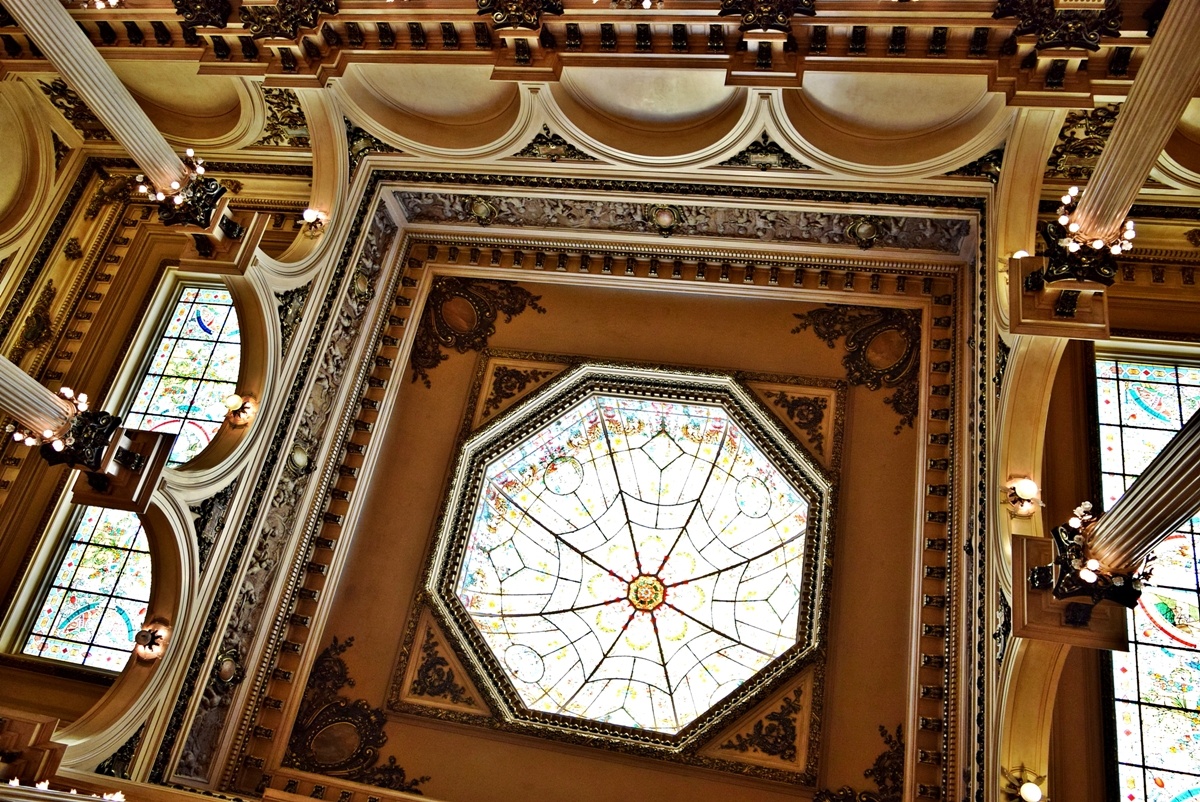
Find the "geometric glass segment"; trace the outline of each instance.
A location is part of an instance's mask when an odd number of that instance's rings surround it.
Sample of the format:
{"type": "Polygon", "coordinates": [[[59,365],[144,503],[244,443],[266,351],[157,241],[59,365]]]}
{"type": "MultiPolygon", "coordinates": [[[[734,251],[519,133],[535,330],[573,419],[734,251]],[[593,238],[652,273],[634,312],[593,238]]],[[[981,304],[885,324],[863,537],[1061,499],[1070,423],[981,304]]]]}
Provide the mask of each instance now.
{"type": "Polygon", "coordinates": [[[26,654],[117,672],[124,668],[133,645],[133,638],[145,620],[151,585],[151,562],[147,540],[137,514],[98,507],[85,507],[82,512],[67,549],[52,578],[22,651],[26,654]]]}
{"type": "Polygon", "coordinates": [[[231,295],[227,290],[209,287],[183,287],[165,329],[142,378],[123,425],[127,428],[178,434],[168,461],[169,466],[178,466],[196,457],[209,443],[220,428],[228,410],[222,399],[235,392],[241,361],[241,347],[239,321],[231,295]]]}
{"type": "Polygon", "coordinates": [[[473,641],[485,650],[524,711],[672,736],[695,722],[807,637],[812,579],[812,520],[820,490],[779,469],[779,450],[758,441],[759,427],[746,425],[719,399],[677,400],[609,387],[570,394],[535,424],[510,414],[502,444],[476,454],[469,494],[461,500],[462,543],[448,585],[473,641]]]}
{"type": "MultiPolygon", "coordinates": [[[[1129,613],[1130,651],[1112,653],[1120,799],[1132,802],[1169,802],[1200,798],[1200,585],[1196,557],[1200,536],[1200,513],[1156,547],[1152,584],[1146,585],[1137,606],[1129,613]]],[[[1150,461],[1200,407],[1200,368],[1184,365],[1157,364],[1117,359],[1096,359],[1102,478],[1105,509],[1110,509],[1150,461]]]]}

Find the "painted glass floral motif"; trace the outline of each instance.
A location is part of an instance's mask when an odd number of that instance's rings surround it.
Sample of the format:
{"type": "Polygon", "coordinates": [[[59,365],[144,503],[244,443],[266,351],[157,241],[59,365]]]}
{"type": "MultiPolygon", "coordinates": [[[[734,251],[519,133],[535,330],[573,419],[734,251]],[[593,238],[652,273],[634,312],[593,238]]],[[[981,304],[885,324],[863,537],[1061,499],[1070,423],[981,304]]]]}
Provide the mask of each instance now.
{"type": "Polygon", "coordinates": [[[194,458],[207,446],[221,426],[227,411],[222,400],[235,391],[241,360],[240,329],[231,294],[226,290],[217,288],[185,287],[181,292],[166,328],[124,421],[126,428],[176,433],[178,436],[167,465],[178,466],[194,458]]]}
{"type": "MultiPolygon", "coordinates": [[[[1129,621],[1131,640],[1129,653],[1112,653],[1120,799],[1135,802],[1177,802],[1200,798],[1200,588],[1196,559],[1200,513],[1157,547],[1152,584],[1147,586],[1129,621]]],[[[1110,508],[1160,450],[1200,406],[1200,368],[1110,360],[1096,360],[1102,477],[1105,509],[1110,508]]]]}
{"type": "Polygon", "coordinates": [[[685,727],[798,641],[809,503],[721,406],[594,393],[490,463],[474,508],[456,593],[528,709],[671,734],[685,727]]]}
{"type": "Polygon", "coordinates": [[[119,672],[128,660],[134,636],[145,619],[151,584],[151,562],[147,540],[137,514],[96,507],[85,507],[66,552],[37,613],[31,632],[22,650],[25,654],[119,672]]]}

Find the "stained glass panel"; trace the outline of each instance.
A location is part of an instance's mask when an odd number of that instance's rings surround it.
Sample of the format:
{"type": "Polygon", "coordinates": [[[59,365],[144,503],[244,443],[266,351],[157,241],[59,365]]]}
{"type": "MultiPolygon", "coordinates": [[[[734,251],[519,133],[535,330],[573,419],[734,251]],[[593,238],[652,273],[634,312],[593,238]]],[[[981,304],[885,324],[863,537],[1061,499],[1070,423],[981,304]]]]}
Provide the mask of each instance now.
{"type": "Polygon", "coordinates": [[[235,391],[240,365],[241,352],[239,323],[230,292],[219,288],[186,287],[182,291],[171,318],[152,358],[125,422],[128,427],[179,434],[168,461],[170,466],[178,466],[196,457],[214,437],[226,413],[222,399],[235,391]]]}
{"type": "MultiPolygon", "coordinates": [[[[1112,654],[1120,799],[1130,802],[1183,802],[1190,799],[1200,801],[1200,592],[1195,555],[1200,522],[1198,515],[1158,546],[1153,580],[1130,615],[1130,652],[1112,654]]],[[[1104,508],[1111,508],[1144,468],[1200,406],[1200,370],[1192,367],[1097,359],[1096,366],[1104,508]]]]}
{"type": "Polygon", "coordinates": [[[797,642],[809,502],[720,406],[598,394],[588,397],[490,463],[476,505],[457,587],[459,598],[529,709],[667,733],[677,733],[797,642]]]}
{"type": "Polygon", "coordinates": [[[81,513],[63,558],[47,592],[22,651],[26,654],[117,671],[123,669],[136,632],[144,621],[151,586],[151,565],[147,542],[138,517],[132,513],[88,506],[81,513]]]}

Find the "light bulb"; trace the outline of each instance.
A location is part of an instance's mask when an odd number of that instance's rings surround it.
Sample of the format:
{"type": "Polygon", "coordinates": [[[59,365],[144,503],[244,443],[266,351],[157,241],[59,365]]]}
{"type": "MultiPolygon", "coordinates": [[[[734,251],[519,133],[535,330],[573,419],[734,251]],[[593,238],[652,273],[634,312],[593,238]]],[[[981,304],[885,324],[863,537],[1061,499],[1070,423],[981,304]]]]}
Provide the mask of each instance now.
{"type": "Polygon", "coordinates": [[[1068,226],[1068,230],[1072,233],[1076,233],[1080,230],[1081,226],[1078,222],[1073,222],[1068,226]]]}
{"type": "Polygon", "coordinates": [[[181,195],[176,195],[173,200],[175,205],[181,205],[185,202],[181,195]]]}
{"type": "Polygon", "coordinates": [[[88,402],[88,395],[85,393],[79,393],[78,396],[78,401],[84,403],[88,402]]]}
{"type": "Polygon", "coordinates": [[[155,193],[155,196],[156,200],[161,201],[165,199],[165,196],[163,192],[159,191],[155,193]]]}
{"type": "Polygon", "coordinates": [[[1111,253],[1115,255],[1119,255],[1123,249],[1122,244],[1118,243],[1111,246],[1110,249],[1111,253]]]}
{"type": "Polygon", "coordinates": [[[69,399],[73,397],[74,393],[73,389],[66,386],[60,387],[60,392],[64,397],[69,399]]]}
{"type": "Polygon", "coordinates": [[[1131,219],[1125,221],[1124,226],[1125,228],[1130,230],[1134,229],[1135,225],[1134,221],[1131,219]]]}
{"type": "Polygon", "coordinates": [[[137,190],[139,193],[146,194],[147,192],[147,187],[143,184],[139,184],[137,190]]]}
{"type": "Polygon", "coordinates": [[[1095,571],[1099,569],[1100,565],[1099,561],[1095,559],[1089,559],[1085,564],[1086,568],[1090,570],[1095,571]]]}
{"type": "Polygon", "coordinates": [[[1131,250],[1132,246],[1132,242],[1128,240],[1124,240],[1121,244],[1122,251],[1126,251],[1131,250]]]}
{"type": "Polygon", "coordinates": [[[1036,784],[1032,782],[1025,782],[1020,786],[1019,793],[1020,799],[1024,802],[1041,802],[1043,795],[1041,788],[1036,784]]]}
{"type": "Polygon", "coordinates": [[[1128,228],[1122,233],[1122,237],[1127,240],[1133,240],[1136,236],[1136,232],[1132,228],[1128,228]]]}
{"type": "Polygon", "coordinates": [[[43,433],[43,438],[47,440],[53,438],[53,431],[49,429],[45,429],[43,433]]]}
{"type": "Polygon", "coordinates": [[[205,172],[205,168],[199,165],[195,168],[195,172],[199,175],[203,175],[205,172]]]}
{"type": "Polygon", "coordinates": [[[302,217],[305,222],[310,224],[314,222],[318,219],[319,215],[318,211],[310,207],[305,209],[302,214],[302,217]]]}
{"type": "Polygon", "coordinates": [[[1068,521],[1068,526],[1074,529],[1079,529],[1082,525],[1082,520],[1078,517],[1071,517],[1068,521]]]}
{"type": "Polygon", "coordinates": [[[1067,225],[1070,219],[1068,215],[1064,214],[1059,216],[1058,221],[1060,225],[1067,225]]]}
{"type": "Polygon", "coordinates": [[[84,402],[77,403],[77,408],[79,412],[86,412],[88,408],[88,403],[84,402]]]}
{"type": "Polygon", "coordinates": [[[243,397],[236,393],[232,393],[223,399],[223,403],[226,408],[231,411],[238,409],[243,405],[243,397]]]}
{"type": "Polygon", "coordinates": [[[189,157],[194,157],[195,153],[194,154],[194,149],[189,147],[185,151],[186,155],[189,157]]]}
{"type": "Polygon", "coordinates": [[[1027,501],[1034,499],[1038,495],[1039,489],[1035,481],[1028,477],[1017,480],[1013,485],[1013,492],[1020,498],[1027,501]]]}
{"type": "Polygon", "coordinates": [[[1072,241],[1068,246],[1069,252],[1074,253],[1079,251],[1081,246],[1076,242],[1072,241]]]}
{"type": "Polygon", "coordinates": [[[1061,197],[1061,201],[1064,205],[1068,205],[1072,203],[1074,197],[1068,194],[1061,197]]]}
{"type": "Polygon", "coordinates": [[[19,431],[15,431],[13,434],[13,441],[17,442],[23,441],[24,437],[23,433],[19,431]]]}
{"type": "Polygon", "coordinates": [[[1091,244],[1094,249],[1099,249],[1103,248],[1105,244],[1102,239],[1096,238],[1098,239],[1093,240],[1091,244]]]}
{"type": "Polygon", "coordinates": [[[642,4],[641,4],[644,9],[648,9],[652,6],[651,0],[642,0],[642,4]]]}
{"type": "Polygon", "coordinates": [[[1068,190],[1068,195],[1075,198],[1079,193],[1079,188],[1076,186],[1071,186],[1068,190]]]}
{"type": "Polygon", "coordinates": [[[1012,254],[1012,258],[1017,259],[1021,259],[1026,258],[1030,256],[1029,252],[1021,248],[1012,254]]]}
{"type": "Polygon", "coordinates": [[[26,436],[24,439],[24,445],[30,447],[36,444],[36,440],[30,436],[26,436]]]}
{"type": "Polygon", "coordinates": [[[1085,582],[1091,584],[1096,582],[1098,577],[1096,573],[1090,569],[1084,568],[1079,570],[1079,578],[1085,582]]]}
{"type": "Polygon", "coordinates": [[[51,444],[54,451],[59,452],[63,451],[65,447],[64,442],[60,439],[54,439],[51,444]]]}

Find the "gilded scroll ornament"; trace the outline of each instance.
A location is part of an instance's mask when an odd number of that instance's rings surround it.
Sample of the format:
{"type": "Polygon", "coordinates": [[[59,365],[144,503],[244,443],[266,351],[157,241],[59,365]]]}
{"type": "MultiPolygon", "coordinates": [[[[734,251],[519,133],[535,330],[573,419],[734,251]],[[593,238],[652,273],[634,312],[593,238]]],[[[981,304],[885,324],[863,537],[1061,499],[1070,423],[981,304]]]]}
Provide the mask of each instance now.
{"type": "Polygon", "coordinates": [[[790,762],[797,761],[797,739],[796,718],[802,706],[801,701],[802,689],[797,689],[793,694],[785,697],[779,707],[754,724],[750,732],[736,734],[733,738],[721,745],[721,749],[734,750],[741,752],[758,752],[790,762]]]}
{"type": "Polygon", "coordinates": [[[836,791],[826,790],[819,791],[813,798],[813,802],[901,802],[903,797],[904,777],[904,745],[901,725],[897,725],[895,735],[890,734],[885,726],[879,725],[879,731],[885,743],[885,749],[875,760],[872,766],[863,772],[865,777],[874,781],[877,788],[876,792],[868,791],[856,792],[848,785],[836,791]]]}
{"type": "Polygon", "coordinates": [[[473,705],[475,701],[466,688],[458,682],[450,663],[441,653],[440,646],[432,628],[428,628],[421,646],[421,659],[409,689],[410,693],[414,695],[442,699],[456,704],[473,705]]]}
{"type": "Polygon", "coordinates": [[[1106,0],[1103,10],[1057,10],[1054,0],[999,0],[992,16],[997,19],[1016,17],[1018,22],[1013,35],[1037,34],[1037,41],[1035,47],[1040,50],[1050,48],[1082,48],[1092,51],[1099,50],[1102,36],[1119,36],[1123,17],[1120,0],[1106,0]]]}
{"type": "Polygon", "coordinates": [[[304,149],[310,148],[310,138],[307,120],[295,92],[291,89],[263,87],[261,90],[266,104],[267,117],[261,137],[253,144],[264,146],[275,146],[304,149]]]}
{"type": "Polygon", "coordinates": [[[823,454],[824,434],[822,430],[825,412],[829,402],[826,398],[794,395],[782,391],[774,392],[764,392],[765,397],[769,398],[775,406],[780,408],[797,427],[804,431],[817,454],[823,454]]]}
{"type": "Polygon", "coordinates": [[[503,313],[506,323],[529,308],[543,314],[547,311],[536,302],[541,299],[512,281],[476,280],[445,276],[436,279],[428,298],[413,348],[411,360],[414,381],[421,380],[427,388],[431,386],[428,372],[449,357],[441,349],[453,349],[460,353],[483,350],[496,330],[494,326],[499,315],[503,313]]]}
{"type": "Polygon", "coordinates": [[[177,14],[193,26],[225,28],[232,10],[229,0],[172,0],[177,14]]]}
{"type": "Polygon", "coordinates": [[[330,645],[319,655],[314,663],[291,735],[283,764],[300,770],[420,795],[419,786],[430,779],[426,776],[410,778],[393,756],[380,765],[379,749],[388,741],[384,728],[386,716],[382,709],[373,707],[364,699],[349,700],[338,692],[344,687],[353,687],[354,682],[341,655],[353,645],[353,636],[340,643],[335,636],[330,645]]]}
{"type": "Polygon", "coordinates": [[[488,418],[507,400],[524,391],[530,384],[539,382],[551,375],[551,371],[534,369],[522,369],[500,365],[493,371],[490,393],[484,404],[483,418],[488,418]]]}
{"type": "Polygon", "coordinates": [[[815,16],[815,0],[722,0],[722,6],[719,16],[727,16],[736,15],[741,17],[740,30],[745,31],[753,30],[791,32],[791,19],[792,15],[815,16]]]}
{"type": "Polygon", "coordinates": [[[1108,104],[1094,109],[1073,111],[1068,113],[1047,163],[1046,178],[1062,178],[1074,181],[1089,178],[1108,140],[1120,109],[1120,104],[1108,104]]]}
{"type": "Polygon", "coordinates": [[[242,5],[238,10],[244,27],[249,30],[254,39],[265,38],[295,39],[301,28],[315,28],[320,14],[336,15],[339,10],[337,0],[278,0],[277,5],[242,5]]]}
{"type": "Polygon", "coordinates": [[[537,30],[540,26],[540,16],[544,13],[556,15],[563,15],[563,6],[560,0],[478,0],[478,14],[490,15],[495,29],[503,29],[507,28],[537,30]]]}
{"type": "Polygon", "coordinates": [[[838,340],[844,337],[846,352],[842,361],[851,384],[864,386],[873,391],[885,387],[894,389],[894,393],[883,400],[900,415],[897,433],[905,426],[912,426],[919,407],[919,350],[921,313],[913,309],[829,305],[811,312],[793,315],[800,321],[792,330],[793,335],[812,327],[814,333],[832,349],[838,340]]]}
{"type": "Polygon", "coordinates": [[[9,359],[18,365],[29,351],[38,347],[46,342],[52,334],[52,323],[50,315],[50,308],[57,291],[51,279],[43,288],[32,310],[25,320],[20,337],[9,353],[9,359]]]}

